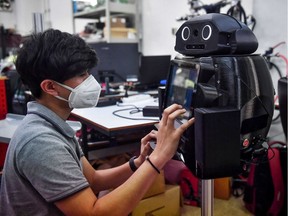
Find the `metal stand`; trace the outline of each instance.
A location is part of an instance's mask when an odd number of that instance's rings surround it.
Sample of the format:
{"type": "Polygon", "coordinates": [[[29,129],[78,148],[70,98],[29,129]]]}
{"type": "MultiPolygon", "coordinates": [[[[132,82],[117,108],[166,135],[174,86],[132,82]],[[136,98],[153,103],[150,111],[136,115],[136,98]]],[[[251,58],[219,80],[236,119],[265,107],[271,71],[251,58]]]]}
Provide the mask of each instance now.
{"type": "Polygon", "coordinates": [[[213,179],[211,180],[201,180],[202,184],[202,194],[201,211],[201,215],[204,216],[213,216],[214,202],[214,181],[213,179]]]}

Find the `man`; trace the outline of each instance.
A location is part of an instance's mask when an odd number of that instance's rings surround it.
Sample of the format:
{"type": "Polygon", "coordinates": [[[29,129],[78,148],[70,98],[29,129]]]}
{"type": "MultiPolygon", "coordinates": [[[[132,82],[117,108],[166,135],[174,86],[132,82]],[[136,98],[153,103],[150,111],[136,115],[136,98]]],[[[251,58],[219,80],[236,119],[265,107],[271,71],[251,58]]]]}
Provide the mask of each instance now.
{"type": "Polygon", "coordinates": [[[69,116],[73,108],[91,107],[96,105],[100,94],[100,85],[88,71],[97,63],[96,53],[80,38],[60,31],[51,29],[33,36],[24,43],[18,54],[16,62],[16,68],[24,83],[28,86],[36,100],[28,103],[26,116],[10,142],[3,171],[0,200],[0,215],[50,215],[125,215],[129,214],[142,198],[157,176],[159,171],[175,154],[180,136],[194,121],[190,120],[177,129],[174,128],[174,119],[186,111],[179,106],[175,104],[166,109],[160,122],[158,132],[153,131],[141,139],[141,152],[138,158],[115,168],[95,171],[84,156],[74,135],[72,128],[65,122],[69,116]],[[147,157],[150,139],[157,139],[156,149],[147,157]],[[111,188],[115,188],[112,192],[98,199],[97,192],[111,188]]]}

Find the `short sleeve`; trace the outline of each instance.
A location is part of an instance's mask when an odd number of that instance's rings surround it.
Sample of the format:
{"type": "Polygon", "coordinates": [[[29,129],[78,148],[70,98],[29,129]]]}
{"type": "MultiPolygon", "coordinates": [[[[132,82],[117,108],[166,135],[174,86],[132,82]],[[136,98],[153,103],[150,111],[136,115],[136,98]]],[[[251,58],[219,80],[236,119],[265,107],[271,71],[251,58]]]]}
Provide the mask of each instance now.
{"type": "MultiPolygon", "coordinates": [[[[89,186],[89,185],[82,171],[80,159],[76,152],[76,146],[72,144],[67,140],[47,134],[39,136],[29,141],[20,151],[17,156],[17,166],[18,170],[23,177],[28,180],[37,192],[48,202],[53,202],[62,199],[79,191],[89,186]]],[[[74,142],[72,138],[70,142],[74,142]]]]}

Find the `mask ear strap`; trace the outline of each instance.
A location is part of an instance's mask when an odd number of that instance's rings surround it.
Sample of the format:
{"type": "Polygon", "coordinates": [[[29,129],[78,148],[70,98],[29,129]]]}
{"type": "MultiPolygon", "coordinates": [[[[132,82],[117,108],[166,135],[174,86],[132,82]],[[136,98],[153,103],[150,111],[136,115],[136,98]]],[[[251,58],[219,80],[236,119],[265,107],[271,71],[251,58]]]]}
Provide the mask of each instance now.
{"type": "MultiPolygon", "coordinates": [[[[53,82],[55,82],[59,85],[66,89],[71,91],[72,93],[73,89],[73,88],[70,87],[60,83],[56,81],[53,82]]],[[[63,101],[68,102],[70,101],[62,97],[57,95],[58,96],[54,96],[57,98],[63,101]]]]}
{"type": "Polygon", "coordinates": [[[57,98],[63,101],[68,102],[70,102],[68,100],[60,96],[54,96],[57,98]]]}
{"type": "Polygon", "coordinates": [[[55,81],[57,84],[68,90],[73,91],[74,89],[66,85],[60,83],[56,81],[55,81]]]}

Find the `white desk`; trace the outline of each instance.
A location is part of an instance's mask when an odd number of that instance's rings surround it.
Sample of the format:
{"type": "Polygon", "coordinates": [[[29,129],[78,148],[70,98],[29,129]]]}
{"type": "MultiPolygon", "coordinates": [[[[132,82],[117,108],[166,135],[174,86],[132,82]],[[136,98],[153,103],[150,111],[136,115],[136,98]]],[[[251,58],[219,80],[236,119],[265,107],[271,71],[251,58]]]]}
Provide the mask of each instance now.
{"type": "MultiPolygon", "coordinates": [[[[117,116],[113,115],[113,112],[121,109],[130,108],[127,106],[122,106],[112,105],[114,106],[98,107],[89,108],[81,109],[74,109],[71,114],[74,119],[82,123],[82,134],[83,150],[86,156],[89,160],[114,154],[117,154],[133,150],[139,147],[136,142],[119,146],[115,140],[117,140],[117,136],[129,135],[131,133],[138,133],[139,131],[139,136],[150,131],[153,128],[154,124],[159,122],[159,117],[143,117],[142,111],[135,114],[129,114],[130,110],[123,111],[116,113],[125,117],[133,118],[134,120],[129,119],[121,118],[117,116]],[[108,141],[111,145],[107,145],[107,148],[99,149],[92,151],[89,150],[88,142],[87,137],[87,126],[102,134],[103,134],[110,138],[108,141]]],[[[138,102],[133,104],[141,108],[147,105],[151,105],[158,106],[158,100],[154,101],[149,102],[145,101],[138,102]]],[[[137,142],[140,143],[140,136],[137,142]]]]}
{"type": "MultiPolygon", "coordinates": [[[[94,159],[111,155],[130,151],[139,147],[139,146],[134,143],[130,143],[123,145],[118,145],[112,142],[114,138],[119,135],[128,134],[132,132],[145,131],[150,131],[154,124],[158,122],[160,118],[150,117],[146,118],[142,116],[142,112],[131,114],[127,111],[119,112],[118,114],[128,117],[142,120],[131,120],[118,117],[113,115],[113,111],[126,108],[128,107],[119,107],[115,105],[113,106],[101,107],[97,107],[82,109],[74,109],[70,115],[77,121],[66,121],[76,132],[82,128],[83,140],[84,146],[83,151],[86,151],[86,155],[90,159],[94,159]],[[112,145],[106,146],[110,148],[99,149],[88,153],[87,149],[87,125],[111,138],[112,145]]],[[[0,142],[8,144],[14,133],[24,117],[24,115],[7,114],[6,118],[0,121],[0,142]]],[[[143,107],[146,105],[158,105],[158,102],[151,102],[147,104],[147,101],[142,101],[144,102],[133,103],[139,107],[143,107]]],[[[140,144],[140,138],[137,143],[140,144]]]]}
{"type": "Polygon", "coordinates": [[[5,119],[1,120],[0,121],[0,142],[5,143],[9,143],[9,142],[15,131],[21,122],[24,117],[25,116],[13,114],[7,114],[5,119]]]}
{"type": "MultiPolygon", "coordinates": [[[[142,111],[134,114],[129,114],[130,110],[118,112],[118,114],[124,117],[133,118],[133,120],[119,117],[112,114],[115,111],[129,108],[133,106],[122,106],[112,105],[114,106],[98,107],[79,109],[74,109],[71,114],[74,117],[79,121],[83,123],[90,124],[96,127],[96,129],[105,134],[109,136],[118,131],[122,130],[126,130],[130,128],[141,127],[147,125],[153,125],[159,121],[159,117],[143,117],[142,111]]],[[[150,102],[148,103],[144,101],[142,104],[142,102],[132,103],[136,106],[142,108],[147,105],[151,105],[158,106],[158,102],[150,102]]]]}
{"type": "MultiPolygon", "coordinates": [[[[21,115],[8,113],[6,116],[6,118],[2,120],[0,120],[0,142],[8,144],[18,126],[19,126],[24,117],[24,115],[21,115]]],[[[67,121],[68,124],[73,128],[75,132],[81,129],[82,126],[80,122],[74,121],[67,121]]]]}

